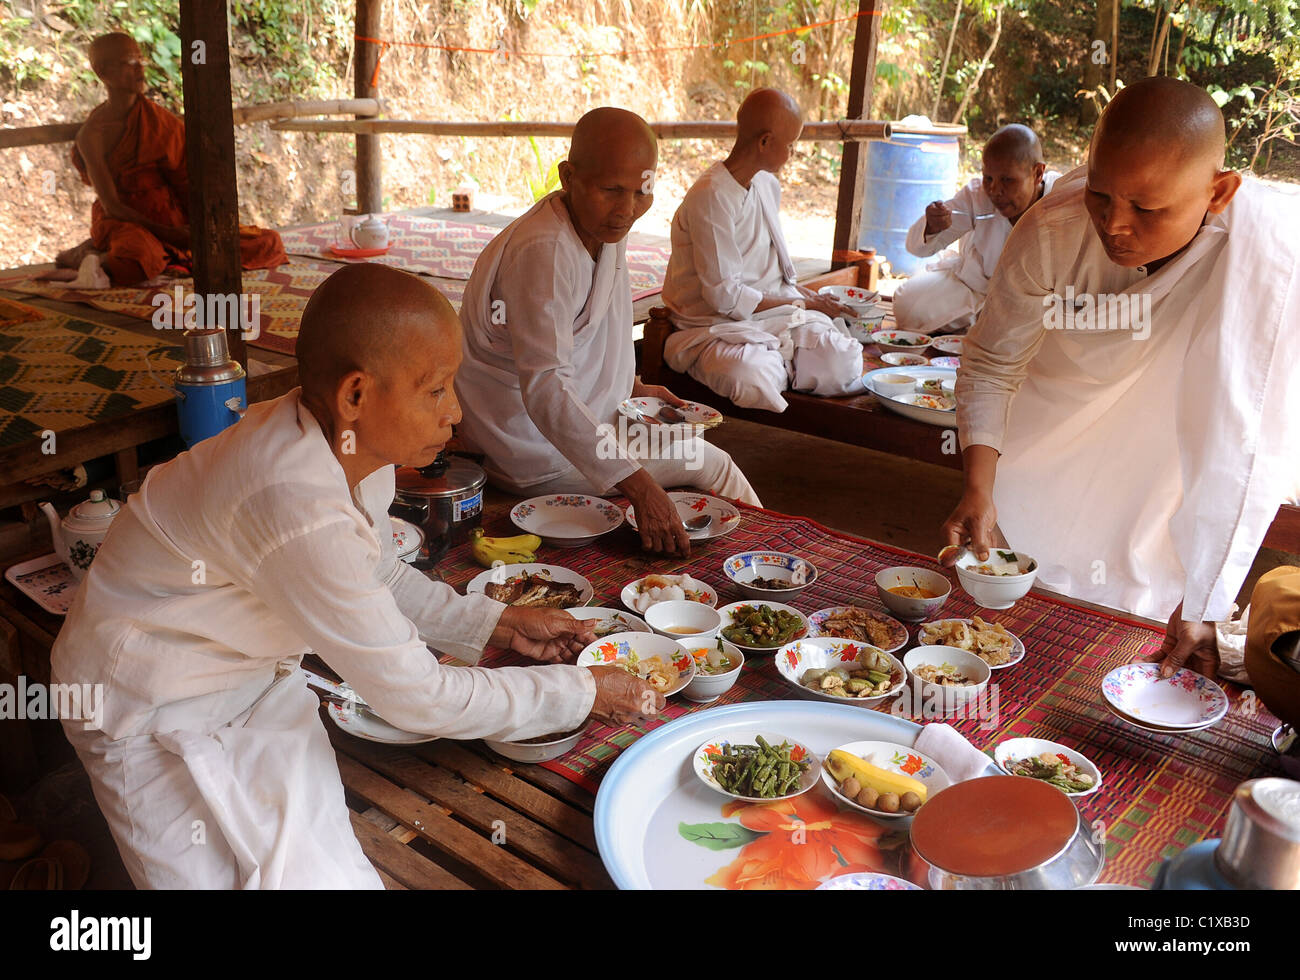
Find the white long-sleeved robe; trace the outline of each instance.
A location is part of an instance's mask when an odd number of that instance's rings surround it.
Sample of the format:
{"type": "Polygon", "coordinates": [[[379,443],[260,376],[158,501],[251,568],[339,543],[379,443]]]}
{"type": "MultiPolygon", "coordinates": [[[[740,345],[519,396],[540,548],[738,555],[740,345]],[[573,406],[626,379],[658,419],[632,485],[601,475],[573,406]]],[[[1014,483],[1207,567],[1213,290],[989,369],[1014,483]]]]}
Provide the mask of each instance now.
{"type": "Polygon", "coordinates": [[[588,715],[596,692],[589,670],[563,665],[496,669],[442,667],[426,645],[475,663],[505,607],[482,595],[462,597],[396,559],[387,509],[394,494],[394,468],[382,466],[351,491],[321,429],[295,392],[252,407],[241,422],[155,470],[118,516],[82,585],[51,655],[58,682],[104,685],[103,713],[93,724],[65,721],[132,878],[140,887],[379,887],[351,829],[334,755],[298,665],[308,648],[320,656],[388,721],[407,730],[456,738],[524,738],[577,727],[588,715]]]}
{"type": "MultiPolygon", "coordinates": [[[[990,281],[1012,226],[1009,220],[996,209],[984,189],[982,178],[976,177],[944,203],[954,212],[951,227],[927,238],[924,231],[928,220],[924,214],[909,228],[905,246],[911,254],[924,257],[944,253],[922,273],[912,277],[898,287],[893,296],[894,318],[899,329],[931,334],[944,331],[965,329],[973,323],[984,303],[990,281]],[[978,219],[971,215],[989,215],[978,219]]],[[[1043,196],[1051,192],[1059,173],[1046,170],[1043,179],[1043,196]]]]}
{"type": "Polygon", "coordinates": [[[631,395],[635,378],[631,294],[626,258],[626,240],[604,245],[594,261],[574,229],[561,197],[554,193],[500,232],[476,261],[462,304],[464,358],[455,382],[465,416],[457,431],[467,444],[486,455],[485,468],[496,485],[521,494],[606,493],[642,466],[663,486],[690,486],[757,505],[759,500],[729,455],[700,438],[689,439],[691,445],[663,446],[651,443],[651,451],[634,452],[636,439],[618,413],[618,404],[631,395]]]}
{"type": "Polygon", "coordinates": [[[966,342],[956,390],[961,445],[985,444],[1002,452],[994,490],[1000,525],[1011,546],[1039,560],[1041,583],[1070,595],[1158,619],[1167,618],[1182,599],[1184,620],[1224,620],[1278,507],[1300,487],[1300,390],[1294,365],[1300,362],[1300,200],[1247,179],[1222,215],[1208,215],[1190,245],[1153,274],[1109,261],[1084,208],[1085,168],[1078,168],[1020,220],[1007,243],[982,313],[966,342]],[[1087,329],[1102,318],[1118,329],[1087,329]],[[1102,314],[1080,319],[1101,301],[1102,314]]]}
{"type": "Polygon", "coordinates": [[[741,407],[783,411],[787,404],[781,393],[789,387],[819,395],[837,395],[861,389],[862,347],[839,322],[793,304],[801,295],[795,287],[795,272],[779,225],[780,183],[773,174],[761,170],[745,189],[721,162],[712,166],[688,191],[671,224],[672,251],[662,295],[676,328],[665,344],[665,362],[675,371],[686,372],[741,407]],[[789,296],[791,304],[754,312],[765,295],[789,296]]]}

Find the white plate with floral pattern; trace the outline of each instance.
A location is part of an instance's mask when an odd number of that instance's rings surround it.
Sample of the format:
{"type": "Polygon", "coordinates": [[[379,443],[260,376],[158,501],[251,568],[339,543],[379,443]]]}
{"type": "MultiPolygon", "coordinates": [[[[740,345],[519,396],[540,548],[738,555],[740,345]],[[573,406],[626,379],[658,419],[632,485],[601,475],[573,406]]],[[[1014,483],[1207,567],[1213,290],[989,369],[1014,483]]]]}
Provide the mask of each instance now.
{"type": "MultiPolygon", "coordinates": [[[[951,779],[937,762],[909,746],[885,741],[856,741],[836,746],[836,750],[847,752],[880,769],[908,776],[919,781],[925,786],[928,800],[951,784],[951,779]]],[[[914,814],[900,810],[892,813],[864,806],[842,794],[835,779],[823,766],[821,770],[821,780],[838,800],[874,817],[888,819],[908,818],[914,814]]]]}
{"type": "Polygon", "coordinates": [[[757,803],[769,803],[792,799],[806,793],[816,785],[822,762],[805,745],[787,736],[774,734],[767,731],[756,731],[738,737],[722,735],[709,739],[697,748],[692,758],[695,773],[703,783],[718,792],[736,799],[757,803]],[[727,745],[754,745],[759,735],[773,748],[788,742],[791,761],[808,761],[808,767],[800,774],[797,782],[789,793],[773,797],[761,797],[743,796],[723,788],[713,775],[714,759],[721,755],[727,745]]]}
{"type": "Polygon", "coordinates": [[[514,506],[510,513],[512,522],[524,532],[538,535],[545,543],[562,548],[578,547],[618,528],[624,521],[623,512],[618,506],[602,498],[583,494],[556,494],[527,499],[514,506]]]}
{"type": "Polygon", "coordinates": [[[1130,663],[1109,672],[1102,680],[1102,693],[1109,704],[1138,721],[1173,729],[1201,728],[1215,723],[1225,716],[1229,707],[1229,700],[1223,689],[1212,680],[1184,668],[1166,680],[1159,677],[1160,665],[1156,663],[1130,663]]]}
{"type": "Polygon", "coordinates": [[[700,403],[688,401],[679,406],[672,406],[666,401],[657,397],[641,396],[626,399],[617,406],[619,413],[630,420],[640,422],[642,414],[650,420],[647,424],[655,427],[657,422],[663,427],[683,429],[688,432],[715,427],[721,424],[725,419],[721,412],[700,403]],[[682,421],[674,422],[664,421],[657,416],[667,406],[683,416],[682,421]]]}
{"type": "MultiPolygon", "coordinates": [[[[741,515],[737,508],[726,501],[709,495],[683,491],[673,491],[668,494],[683,521],[699,517],[703,514],[710,514],[713,519],[704,530],[687,532],[691,541],[709,540],[724,536],[739,526],[741,515]]],[[[638,529],[634,507],[630,505],[626,511],[627,521],[634,530],[638,529]]]]}

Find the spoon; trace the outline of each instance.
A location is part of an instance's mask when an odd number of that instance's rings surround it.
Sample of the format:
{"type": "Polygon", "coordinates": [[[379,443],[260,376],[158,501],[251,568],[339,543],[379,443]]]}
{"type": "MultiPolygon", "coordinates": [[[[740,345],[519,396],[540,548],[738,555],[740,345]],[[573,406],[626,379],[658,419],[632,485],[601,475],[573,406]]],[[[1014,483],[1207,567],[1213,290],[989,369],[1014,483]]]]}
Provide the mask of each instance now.
{"type": "Polygon", "coordinates": [[[954,215],[959,215],[970,218],[976,221],[981,220],[989,220],[1000,216],[999,214],[993,213],[972,215],[964,211],[954,210],[950,213],[954,215]]]}
{"type": "Polygon", "coordinates": [[[683,527],[687,530],[692,532],[705,530],[711,523],[713,519],[712,515],[706,513],[690,519],[683,521],[683,527]]]}

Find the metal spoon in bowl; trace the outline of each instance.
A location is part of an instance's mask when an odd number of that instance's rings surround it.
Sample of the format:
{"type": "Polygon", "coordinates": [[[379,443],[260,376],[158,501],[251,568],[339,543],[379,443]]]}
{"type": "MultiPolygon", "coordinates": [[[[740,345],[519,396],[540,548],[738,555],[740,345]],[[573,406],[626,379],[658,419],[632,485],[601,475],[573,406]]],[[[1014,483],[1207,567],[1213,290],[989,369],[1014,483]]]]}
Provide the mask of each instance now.
{"type": "Polygon", "coordinates": [[[713,519],[711,514],[705,513],[683,521],[683,527],[689,532],[701,531],[709,527],[713,519]]]}

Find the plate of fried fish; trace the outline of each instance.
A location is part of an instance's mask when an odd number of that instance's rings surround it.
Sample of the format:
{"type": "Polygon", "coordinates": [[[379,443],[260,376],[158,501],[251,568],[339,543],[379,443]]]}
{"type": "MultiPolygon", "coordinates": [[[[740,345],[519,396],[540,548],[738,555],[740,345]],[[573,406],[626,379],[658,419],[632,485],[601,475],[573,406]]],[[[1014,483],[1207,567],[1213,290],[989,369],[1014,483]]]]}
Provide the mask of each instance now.
{"type": "Polygon", "coordinates": [[[480,593],[508,605],[532,607],[566,608],[585,605],[594,595],[594,589],[586,578],[568,569],[558,566],[536,563],[502,565],[486,570],[470,581],[466,587],[466,594],[480,593]]]}
{"type": "Polygon", "coordinates": [[[918,628],[917,641],[920,646],[950,646],[973,653],[995,670],[1012,666],[1020,662],[1026,655],[1026,649],[1022,641],[999,623],[989,623],[977,615],[970,619],[945,619],[924,623],[918,628]]]}

